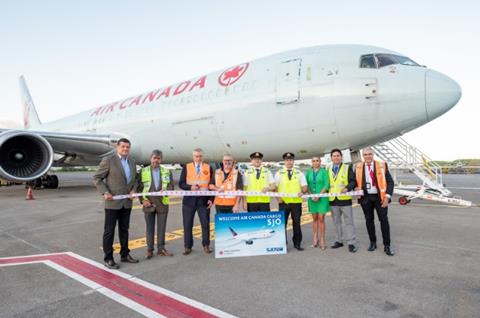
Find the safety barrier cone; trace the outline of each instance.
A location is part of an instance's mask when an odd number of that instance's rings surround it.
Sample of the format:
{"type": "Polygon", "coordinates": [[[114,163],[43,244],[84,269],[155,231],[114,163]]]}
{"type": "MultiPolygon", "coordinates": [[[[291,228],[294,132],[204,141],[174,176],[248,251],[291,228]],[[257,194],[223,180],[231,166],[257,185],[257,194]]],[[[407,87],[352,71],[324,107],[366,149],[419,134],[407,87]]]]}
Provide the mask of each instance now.
{"type": "Polygon", "coordinates": [[[33,187],[29,186],[26,194],[26,200],[34,200],[32,188],[33,187]]]}

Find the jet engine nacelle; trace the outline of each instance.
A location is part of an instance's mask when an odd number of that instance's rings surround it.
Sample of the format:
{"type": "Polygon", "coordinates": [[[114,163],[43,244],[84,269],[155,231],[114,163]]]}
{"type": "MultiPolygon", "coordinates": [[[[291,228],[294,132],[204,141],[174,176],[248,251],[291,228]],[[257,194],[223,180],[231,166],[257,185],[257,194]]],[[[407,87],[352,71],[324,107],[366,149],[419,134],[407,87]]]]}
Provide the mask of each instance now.
{"type": "Polygon", "coordinates": [[[36,134],[24,131],[18,131],[12,130],[0,134],[0,178],[11,181],[18,182],[26,182],[34,180],[46,174],[49,170],[52,164],[54,155],[52,147],[46,139],[36,134]]]}

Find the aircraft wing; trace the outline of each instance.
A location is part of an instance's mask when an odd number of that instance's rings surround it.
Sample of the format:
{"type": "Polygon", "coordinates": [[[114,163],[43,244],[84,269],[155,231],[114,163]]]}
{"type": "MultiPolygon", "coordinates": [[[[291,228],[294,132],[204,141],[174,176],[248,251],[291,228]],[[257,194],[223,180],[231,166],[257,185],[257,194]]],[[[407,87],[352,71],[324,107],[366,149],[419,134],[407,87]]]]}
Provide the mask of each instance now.
{"type": "Polygon", "coordinates": [[[0,177],[8,180],[21,182],[26,181],[30,181],[39,177],[46,173],[52,165],[56,166],[71,165],[94,165],[98,164],[101,158],[111,153],[114,148],[117,141],[121,136],[114,134],[72,133],[18,129],[0,129],[0,177]]]}

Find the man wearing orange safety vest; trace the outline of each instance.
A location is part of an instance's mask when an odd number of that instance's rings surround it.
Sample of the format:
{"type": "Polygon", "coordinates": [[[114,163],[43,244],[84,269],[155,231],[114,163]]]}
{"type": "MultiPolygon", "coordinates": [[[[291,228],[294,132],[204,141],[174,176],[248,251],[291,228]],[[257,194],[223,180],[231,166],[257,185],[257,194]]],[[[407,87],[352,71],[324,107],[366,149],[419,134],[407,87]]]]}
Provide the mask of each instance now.
{"type": "Polygon", "coordinates": [[[375,227],[374,220],[374,210],[376,210],[381,225],[381,229],[384,247],[384,252],[389,256],[395,255],[390,246],[390,232],[388,218],[388,205],[391,201],[391,197],[393,193],[394,186],[394,182],[390,174],[386,163],[374,160],[374,151],[370,148],[366,148],[362,150],[364,162],[360,163],[356,165],[356,172],[357,188],[364,191],[364,195],[358,199],[365,216],[367,230],[369,235],[370,243],[368,251],[373,251],[377,248],[376,241],[375,227]]]}
{"type": "MultiPolygon", "coordinates": [[[[202,243],[204,252],[208,254],[212,252],[210,248],[210,208],[213,202],[213,197],[207,196],[183,196],[182,209],[184,233],[184,246],[185,250],[183,254],[188,255],[192,252],[193,242],[193,237],[192,232],[195,212],[198,212],[202,230],[202,243]]],[[[198,148],[193,151],[193,162],[184,165],[181,174],[179,182],[179,187],[184,190],[191,191],[209,191],[209,186],[213,181],[213,169],[207,164],[203,162],[203,153],[202,149],[198,148]]]]}
{"type": "MultiPolygon", "coordinates": [[[[232,155],[224,154],[222,162],[222,167],[215,170],[214,183],[209,185],[210,190],[223,192],[224,191],[230,191],[243,190],[243,182],[242,177],[238,170],[234,166],[234,160],[232,155]]],[[[217,213],[228,213],[239,212],[242,198],[240,197],[228,195],[216,195],[214,202],[217,213]]]]}

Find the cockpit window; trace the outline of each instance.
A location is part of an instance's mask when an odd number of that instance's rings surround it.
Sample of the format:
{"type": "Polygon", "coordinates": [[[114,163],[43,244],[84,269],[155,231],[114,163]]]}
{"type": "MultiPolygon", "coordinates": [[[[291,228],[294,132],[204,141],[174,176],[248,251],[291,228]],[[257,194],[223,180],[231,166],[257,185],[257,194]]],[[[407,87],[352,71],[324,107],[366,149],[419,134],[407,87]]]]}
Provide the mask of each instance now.
{"type": "Polygon", "coordinates": [[[376,68],[376,66],[375,59],[373,54],[369,54],[367,55],[363,55],[361,58],[360,64],[360,68],[376,68]]]}
{"type": "Polygon", "coordinates": [[[396,59],[394,55],[388,54],[376,54],[377,59],[379,68],[394,64],[398,64],[398,60],[396,59]]]}
{"type": "Polygon", "coordinates": [[[395,56],[399,62],[399,64],[413,66],[420,66],[420,65],[409,58],[408,57],[395,55],[395,56]]]}
{"type": "Polygon", "coordinates": [[[376,54],[370,54],[361,56],[360,63],[360,68],[381,68],[389,65],[398,64],[412,66],[421,66],[415,62],[407,57],[398,55],[381,53],[376,54]]]}

